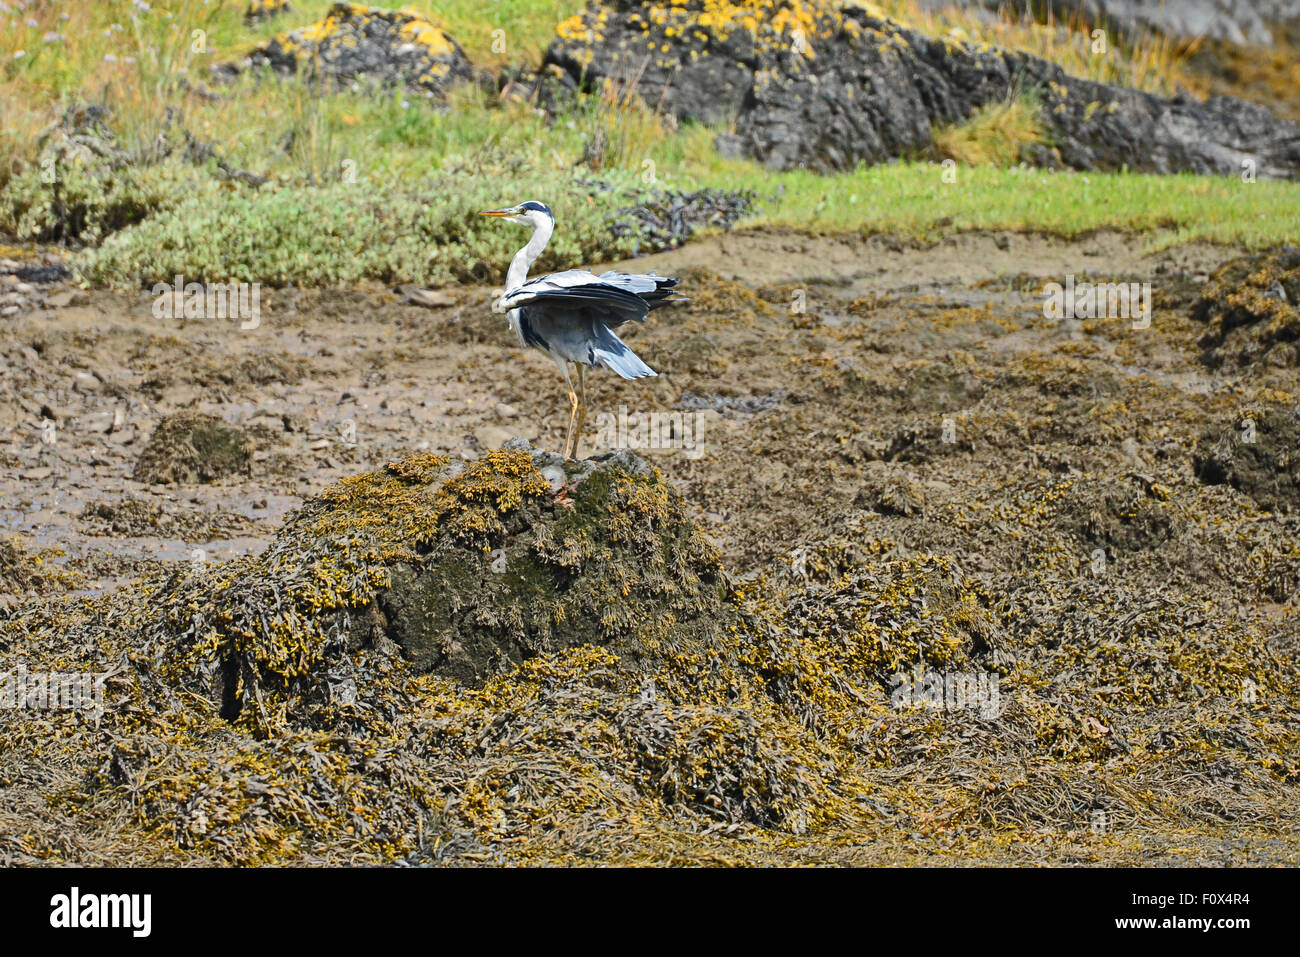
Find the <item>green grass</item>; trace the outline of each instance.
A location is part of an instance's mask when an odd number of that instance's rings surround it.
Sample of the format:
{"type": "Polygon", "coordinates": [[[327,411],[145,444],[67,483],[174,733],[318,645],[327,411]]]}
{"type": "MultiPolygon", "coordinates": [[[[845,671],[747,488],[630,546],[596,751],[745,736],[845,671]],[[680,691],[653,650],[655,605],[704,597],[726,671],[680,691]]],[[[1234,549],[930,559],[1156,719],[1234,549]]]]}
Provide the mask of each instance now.
{"type": "Polygon", "coordinates": [[[1300,184],[1285,182],[1244,182],[1238,179],[1199,176],[1055,172],[1021,168],[956,167],[956,183],[945,183],[941,164],[906,161],[830,176],[799,172],[776,174],[740,163],[715,164],[709,179],[712,184],[769,193],[783,186],[781,197],[748,225],[796,226],[817,231],[894,231],[922,238],[971,229],[1035,230],[1067,237],[1105,228],[1150,233],[1153,246],[1200,239],[1257,248],[1300,241],[1300,184]]]}
{"type": "Polygon", "coordinates": [[[936,151],[943,157],[971,166],[986,165],[1008,168],[1021,161],[1025,149],[1030,146],[1049,143],[1051,138],[1041,118],[1040,105],[1036,96],[1025,94],[1005,101],[990,103],[978,110],[965,122],[933,130],[933,140],[936,151]]]}

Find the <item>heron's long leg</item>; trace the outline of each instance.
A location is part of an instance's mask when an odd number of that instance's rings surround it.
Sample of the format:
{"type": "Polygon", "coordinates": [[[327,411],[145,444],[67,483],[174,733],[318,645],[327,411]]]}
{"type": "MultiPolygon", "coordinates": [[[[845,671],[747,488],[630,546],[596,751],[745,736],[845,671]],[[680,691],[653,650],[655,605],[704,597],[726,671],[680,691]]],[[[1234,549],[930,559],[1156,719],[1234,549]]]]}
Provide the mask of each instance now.
{"type": "Polygon", "coordinates": [[[573,388],[567,361],[556,359],[558,364],[565,379],[568,391],[568,396],[570,403],[570,416],[565,444],[564,456],[567,460],[573,458],[574,429],[579,403],[578,397],[573,388]]]}
{"type": "Polygon", "coordinates": [[[579,397],[576,426],[573,445],[573,456],[576,460],[585,420],[586,407],[585,386],[585,364],[578,363],[579,389],[578,393],[579,397]]]}

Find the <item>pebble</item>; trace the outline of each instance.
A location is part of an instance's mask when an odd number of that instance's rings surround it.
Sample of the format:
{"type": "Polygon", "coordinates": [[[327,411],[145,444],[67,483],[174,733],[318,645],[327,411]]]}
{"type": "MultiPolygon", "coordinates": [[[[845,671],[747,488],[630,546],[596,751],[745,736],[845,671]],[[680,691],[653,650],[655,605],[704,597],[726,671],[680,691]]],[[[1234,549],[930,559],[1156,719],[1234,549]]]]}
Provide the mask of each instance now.
{"type": "Polygon", "coordinates": [[[439,308],[455,304],[455,296],[444,290],[426,290],[413,285],[402,285],[397,288],[396,292],[403,297],[403,303],[429,308],[439,308]]]}
{"type": "Polygon", "coordinates": [[[73,386],[78,392],[85,393],[96,393],[102,390],[102,383],[97,377],[90,373],[82,371],[76,374],[73,386]]]}
{"type": "Polygon", "coordinates": [[[85,293],[75,290],[65,290],[48,296],[46,303],[48,307],[56,309],[84,305],[89,301],[85,293]]]}

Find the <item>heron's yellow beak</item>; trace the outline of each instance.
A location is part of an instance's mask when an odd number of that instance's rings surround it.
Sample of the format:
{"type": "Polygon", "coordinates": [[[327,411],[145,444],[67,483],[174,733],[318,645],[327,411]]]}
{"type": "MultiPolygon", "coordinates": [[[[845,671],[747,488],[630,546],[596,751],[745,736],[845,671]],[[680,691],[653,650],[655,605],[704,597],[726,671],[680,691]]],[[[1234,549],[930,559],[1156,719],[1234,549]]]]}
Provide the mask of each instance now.
{"type": "Polygon", "coordinates": [[[497,209],[497,210],[482,211],[479,215],[493,217],[504,217],[512,214],[514,210],[508,209],[497,209]]]}

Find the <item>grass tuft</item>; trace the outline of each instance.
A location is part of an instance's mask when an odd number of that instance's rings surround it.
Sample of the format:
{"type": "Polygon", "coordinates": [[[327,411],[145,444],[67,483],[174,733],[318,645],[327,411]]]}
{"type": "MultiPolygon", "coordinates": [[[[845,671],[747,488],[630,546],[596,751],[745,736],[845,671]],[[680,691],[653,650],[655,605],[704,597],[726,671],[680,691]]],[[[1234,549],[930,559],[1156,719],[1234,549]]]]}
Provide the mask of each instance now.
{"type": "Polygon", "coordinates": [[[1024,158],[1026,147],[1048,143],[1050,138],[1041,121],[1038,104],[1032,97],[1024,96],[998,103],[991,103],[978,110],[965,122],[934,130],[934,145],[941,156],[971,166],[1013,166],[1024,158]]]}

